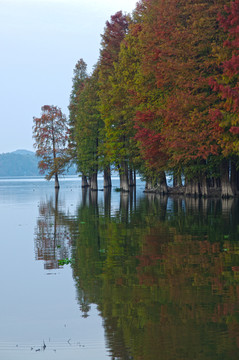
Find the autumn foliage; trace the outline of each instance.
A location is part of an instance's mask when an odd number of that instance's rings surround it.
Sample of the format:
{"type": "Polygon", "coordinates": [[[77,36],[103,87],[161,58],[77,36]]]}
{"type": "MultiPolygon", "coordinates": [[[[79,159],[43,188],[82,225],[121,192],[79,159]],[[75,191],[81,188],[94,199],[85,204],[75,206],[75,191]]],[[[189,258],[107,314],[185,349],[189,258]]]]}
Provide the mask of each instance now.
{"type": "Polygon", "coordinates": [[[223,43],[223,50],[220,54],[221,60],[221,74],[215,78],[211,78],[210,83],[213,89],[219,96],[221,101],[217,107],[217,114],[223,129],[223,135],[221,142],[222,149],[225,155],[239,154],[238,140],[239,128],[239,1],[236,0],[229,5],[225,6],[224,11],[218,15],[218,19],[220,26],[224,31],[225,35],[225,39],[223,43]]]}
{"type": "MultiPolygon", "coordinates": [[[[119,11],[107,21],[102,38],[99,60],[97,64],[98,77],[94,87],[97,91],[94,96],[96,103],[90,108],[85,105],[91,101],[92,92],[83,92],[84,80],[71,104],[75,118],[82,119],[81,124],[71,124],[76,137],[80,138],[94,121],[100,122],[97,144],[100,144],[100,155],[95,158],[99,163],[114,166],[124,178],[122,189],[128,192],[131,172],[137,170],[149,183],[153,178],[154,190],[163,173],[172,174],[185,179],[184,185],[195,183],[197,188],[195,195],[207,195],[210,184],[216,184],[223,197],[239,192],[239,183],[235,183],[238,162],[239,148],[239,88],[238,84],[239,56],[239,1],[217,0],[140,0],[131,15],[126,15],[119,11]]],[[[94,76],[94,72],[88,76],[86,83],[94,76]]],[[[80,157],[85,158],[84,151],[89,151],[82,149],[80,157]]],[[[79,142],[76,147],[82,148],[79,142]]]]}
{"type": "Polygon", "coordinates": [[[42,114],[40,118],[34,117],[33,120],[34,123],[33,128],[33,137],[35,141],[34,145],[36,149],[36,155],[41,159],[38,165],[40,170],[42,174],[47,173],[46,177],[49,181],[54,175],[55,179],[55,187],[59,188],[58,175],[63,172],[66,164],[65,162],[65,158],[67,154],[67,143],[69,134],[66,117],[62,112],[60,108],[53,106],[46,105],[41,108],[42,114]]]}

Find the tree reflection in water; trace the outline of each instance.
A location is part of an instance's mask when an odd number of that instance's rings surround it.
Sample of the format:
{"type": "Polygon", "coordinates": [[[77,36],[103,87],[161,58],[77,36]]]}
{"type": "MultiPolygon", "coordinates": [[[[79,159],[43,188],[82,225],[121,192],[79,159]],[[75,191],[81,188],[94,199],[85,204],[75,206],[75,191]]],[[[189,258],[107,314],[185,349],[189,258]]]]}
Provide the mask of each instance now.
{"type": "Polygon", "coordinates": [[[84,317],[88,316],[90,304],[96,304],[103,320],[109,352],[113,359],[145,359],[149,360],[164,359],[218,359],[230,360],[238,358],[239,337],[239,203],[237,199],[231,201],[215,199],[169,198],[146,195],[137,200],[133,194],[121,194],[119,208],[113,211],[111,205],[110,192],[105,192],[103,201],[98,204],[97,193],[85,191],[74,220],[68,218],[66,214],[56,215],[56,208],[50,201],[43,212],[44,224],[39,222],[36,242],[39,255],[49,261],[48,248],[55,249],[51,261],[69,255],[73,258],[72,269],[77,291],[79,305],[84,317]],[[64,240],[67,233],[71,240],[72,248],[64,240]],[[52,211],[55,215],[55,222],[50,221],[52,211]],[[58,254],[57,244],[62,244],[58,254]]]}
{"type": "Polygon", "coordinates": [[[47,270],[57,269],[60,267],[59,260],[63,259],[70,258],[71,254],[70,243],[71,245],[71,236],[67,222],[69,222],[66,216],[58,211],[59,203],[58,199],[59,197],[59,190],[55,190],[55,197],[40,203],[39,208],[39,215],[35,231],[35,256],[37,260],[44,260],[44,268],[47,270]]]}

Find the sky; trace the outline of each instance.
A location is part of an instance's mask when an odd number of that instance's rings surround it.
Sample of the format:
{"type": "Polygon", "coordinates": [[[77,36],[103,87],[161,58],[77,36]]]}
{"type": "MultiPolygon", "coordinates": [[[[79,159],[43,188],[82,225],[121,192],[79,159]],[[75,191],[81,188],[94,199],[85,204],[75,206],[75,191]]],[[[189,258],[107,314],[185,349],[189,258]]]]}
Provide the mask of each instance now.
{"type": "Polygon", "coordinates": [[[54,105],[60,107],[64,113],[68,115],[69,98],[72,86],[73,70],[77,61],[82,57],[87,64],[89,74],[99,57],[100,44],[106,21],[120,9],[125,13],[131,13],[135,8],[136,0],[0,0],[0,112],[0,153],[6,153],[20,149],[33,150],[33,144],[32,133],[33,117],[40,117],[42,105],[54,105]]]}

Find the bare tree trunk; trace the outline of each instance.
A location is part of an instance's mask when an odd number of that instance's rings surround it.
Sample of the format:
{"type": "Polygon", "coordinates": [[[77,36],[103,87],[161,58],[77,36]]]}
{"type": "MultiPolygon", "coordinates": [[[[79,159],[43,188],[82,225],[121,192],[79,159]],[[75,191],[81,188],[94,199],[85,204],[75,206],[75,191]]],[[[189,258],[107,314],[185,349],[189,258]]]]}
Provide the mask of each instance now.
{"type": "Polygon", "coordinates": [[[133,171],[130,167],[129,174],[129,186],[131,186],[131,187],[135,185],[134,183],[133,172],[133,171]]]}
{"type": "Polygon", "coordinates": [[[132,169],[130,169],[129,174],[129,184],[131,187],[136,186],[136,171],[132,169]]]}
{"type": "Polygon", "coordinates": [[[182,181],[181,174],[177,173],[174,172],[173,177],[173,187],[181,187],[182,185],[182,181]]]}
{"type": "Polygon", "coordinates": [[[203,197],[207,197],[209,195],[209,191],[208,182],[206,177],[205,174],[202,178],[201,183],[201,194],[203,197]]]}
{"type": "Polygon", "coordinates": [[[231,171],[230,182],[232,189],[232,190],[235,195],[238,191],[238,172],[236,168],[236,165],[234,161],[231,161],[231,171]]]}
{"type": "Polygon", "coordinates": [[[168,193],[168,188],[167,184],[166,175],[164,171],[161,171],[156,181],[154,178],[153,180],[148,178],[146,181],[145,188],[145,192],[152,192],[164,195],[168,193]]]}
{"type": "Polygon", "coordinates": [[[227,159],[223,159],[220,167],[221,175],[221,186],[222,190],[221,191],[221,195],[223,198],[232,197],[234,196],[234,193],[231,184],[229,180],[229,162],[227,159]]]}
{"type": "Polygon", "coordinates": [[[87,177],[82,173],[82,183],[81,187],[84,188],[88,187],[87,177]]]}
{"type": "Polygon", "coordinates": [[[209,182],[209,187],[213,189],[214,188],[216,187],[216,181],[214,177],[210,177],[209,182]]]}
{"type": "Polygon", "coordinates": [[[91,179],[90,189],[94,191],[97,191],[98,189],[97,174],[97,172],[96,172],[92,174],[91,179]]]}
{"type": "Polygon", "coordinates": [[[148,178],[146,181],[145,186],[145,192],[150,192],[154,189],[153,188],[152,180],[148,178]]]}
{"type": "Polygon", "coordinates": [[[111,173],[110,166],[109,166],[105,168],[104,171],[104,188],[107,188],[112,187],[111,177],[111,173]]]}
{"type": "Polygon", "coordinates": [[[186,196],[190,196],[197,197],[201,195],[200,186],[200,185],[197,179],[193,179],[189,180],[186,179],[185,194],[186,196]]]}
{"type": "Polygon", "coordinates": [[[120,187],[121,191],[129,192],[129,187],[128,170],[128,165],[126,161],[124,161],[121,163],[120,172],[119,170],[120,178],[120,187]]]}
{"type": "Polygon", "coordinates": [[[58,173],[55,173],[55,189],[59,189],[60,188],[59,183],[58,177],[58,173]]]}
{"type": "Polygon", "coordinates": [[[161,173],[160,171],[159,177],[157,182],[156,191],[158,193],[162,194],[166,194],[168,193],[168,189],[167,184],[166,175],[164,171],[162,171],[161,173]]]}

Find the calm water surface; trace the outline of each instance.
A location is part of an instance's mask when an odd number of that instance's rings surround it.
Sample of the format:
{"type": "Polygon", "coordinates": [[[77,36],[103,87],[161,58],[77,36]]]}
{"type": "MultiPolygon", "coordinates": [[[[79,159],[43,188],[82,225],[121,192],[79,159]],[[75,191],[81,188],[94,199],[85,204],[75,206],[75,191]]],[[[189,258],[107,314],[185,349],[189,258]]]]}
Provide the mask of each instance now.
{"type": "Polygon", "coordinates": [[[117,193],[114,189],[120,184],[114,178],[112,192],[82,192],[78,178],[64,178],[57,197],[52,184],[40,179],[0,179],[0,247],[1,259],[0,266],[1,286],[0,309],[0,359],[6,360],[25,359],[44,359],[125,360],[129,359],[140,360],[187,360],[192,359],[229,360],[238,359],[239,345],[239,200],[205,200],[161,198],[143,193],[143,184],[139,182],[137,190],[129,195],[117,193]]]}

